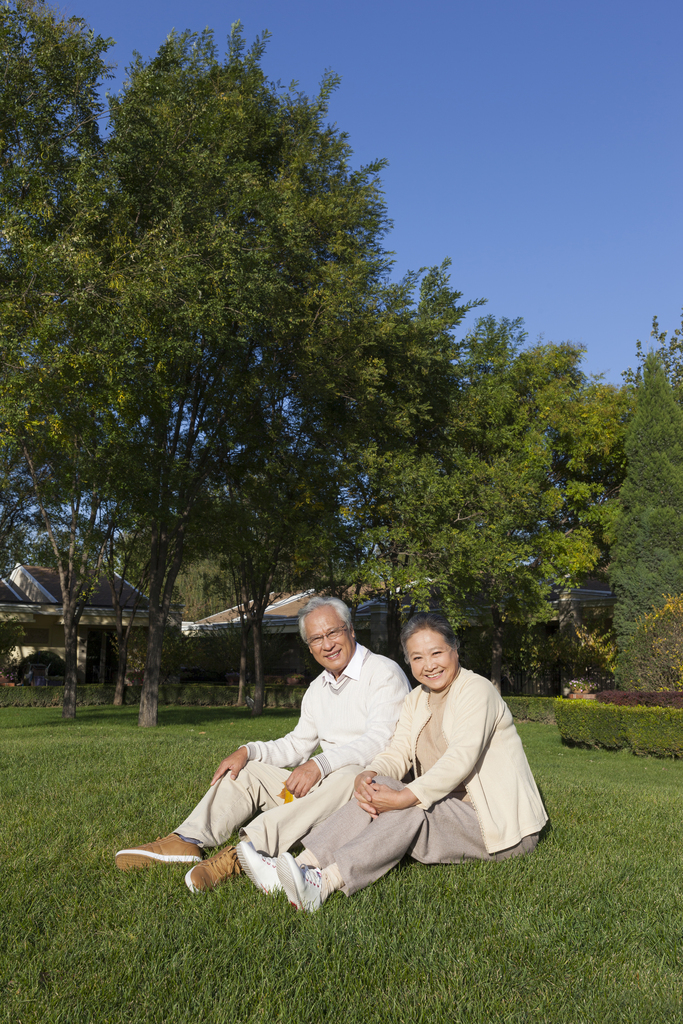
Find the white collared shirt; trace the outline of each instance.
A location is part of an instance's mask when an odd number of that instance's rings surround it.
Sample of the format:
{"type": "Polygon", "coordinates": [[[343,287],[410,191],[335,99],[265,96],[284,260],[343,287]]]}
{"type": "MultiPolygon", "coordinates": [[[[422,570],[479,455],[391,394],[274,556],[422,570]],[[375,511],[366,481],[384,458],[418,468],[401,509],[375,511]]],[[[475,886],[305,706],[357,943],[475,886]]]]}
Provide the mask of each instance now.
{"type": "Polygon", "coordinates": [[[366,648],[356,642],[355,651],[346,667],[345,667],[336,679],[333,673],[328,669],[324,669],[322,675],[322,683],[330,686],[333,690],[338,691],[351,679],[356,680],[360,679],[362,665],[366,655],[368,653],[366,648]]]}

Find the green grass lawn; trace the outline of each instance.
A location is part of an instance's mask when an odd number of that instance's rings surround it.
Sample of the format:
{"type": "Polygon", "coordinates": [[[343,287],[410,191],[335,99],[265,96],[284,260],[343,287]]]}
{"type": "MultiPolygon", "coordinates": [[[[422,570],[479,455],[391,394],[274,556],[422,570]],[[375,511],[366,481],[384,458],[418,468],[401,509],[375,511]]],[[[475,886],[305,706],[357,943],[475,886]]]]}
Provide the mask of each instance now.
{"type": "Polygon", "coordinates": [[[317,1024],[546,1022],[567,1024],[683,1021],[683,906],[681,872],[681,828],[683,820],[683,763],[562,747],[556,727],[532,723],[518,727],[552,821],[534,856],[497,864],[432,867],[406,863],[352,899],[337,893],[317,914],[296,913],[282,896],[264,897],[244,876],[209,894],[192,895],[183,884],[184,867],[165,866],[126,874],[115,869],[113,855],[119,847],[146,842],[172,830],[203,793],[219,759],[244,740],[282,735],[296,720],[289,712],[272,711],[255,721],[239,709],[163,708],[158,730],[137,729],[137,708],[80,708],[75,722],[62,722],[58,709],[0,709],[1,892],[0,945],[0,1020],[20,1024],[47,1022],[186,1024],[317,1024]]]}

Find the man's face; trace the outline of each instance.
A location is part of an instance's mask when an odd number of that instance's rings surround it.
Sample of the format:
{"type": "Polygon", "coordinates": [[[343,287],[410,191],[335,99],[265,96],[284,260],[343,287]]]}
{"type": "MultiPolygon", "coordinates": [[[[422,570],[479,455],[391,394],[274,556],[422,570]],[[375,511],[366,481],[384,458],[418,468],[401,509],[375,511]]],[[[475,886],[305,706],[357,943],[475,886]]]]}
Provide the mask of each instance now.
{"type": "Polygon", "coordinates": [[[337,678],[347,666],[353,656],[356,646],[355,635],[351,627],[347,627],[332,606],[322,606],[309,613],[304,619],[304,627],[309,647],[314,658],[323,668],[327,669],[337,678]],[[334,630],[340,630],[339,635],[333,638],[325,635],[334,630]]]}

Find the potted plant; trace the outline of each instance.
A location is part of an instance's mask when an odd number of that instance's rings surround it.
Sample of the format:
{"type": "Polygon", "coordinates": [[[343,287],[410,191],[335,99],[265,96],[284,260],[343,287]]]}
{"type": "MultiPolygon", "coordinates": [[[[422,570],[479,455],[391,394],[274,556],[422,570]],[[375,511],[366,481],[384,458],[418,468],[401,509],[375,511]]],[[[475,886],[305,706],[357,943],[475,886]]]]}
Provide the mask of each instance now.
{"type": "Polygon", "coordinates": [[[595,692],[597,689],[597,685],[593,683],[588,679],[584,678],[572,679],[567,685],[569,699],[595,699],[595,692]]]}

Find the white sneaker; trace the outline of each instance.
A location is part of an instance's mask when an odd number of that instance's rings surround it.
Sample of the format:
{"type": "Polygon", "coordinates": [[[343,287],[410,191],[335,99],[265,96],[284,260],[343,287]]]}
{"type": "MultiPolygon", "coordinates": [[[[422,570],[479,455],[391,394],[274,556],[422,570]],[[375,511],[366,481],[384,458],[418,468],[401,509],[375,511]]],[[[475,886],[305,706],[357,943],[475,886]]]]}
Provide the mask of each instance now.
{"type": "Polygon", "coordinates": [[[281,890],[282,886],[278,877],[275,859],[258,853],[251,842],[241,841],[236,848],[237,857],[242,868],[252,882],[266,894],[281,890]]]}
{"type": "Polygon", "coordinates": [[[306,866],[301,868],[291,854],[285,852],[277,860],[277,875],[292,905],[297,909],[302,909],[312,912],[320,908],[322,904],[322,870],[306,866]]]}

